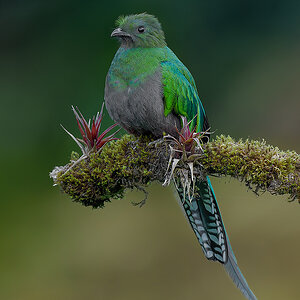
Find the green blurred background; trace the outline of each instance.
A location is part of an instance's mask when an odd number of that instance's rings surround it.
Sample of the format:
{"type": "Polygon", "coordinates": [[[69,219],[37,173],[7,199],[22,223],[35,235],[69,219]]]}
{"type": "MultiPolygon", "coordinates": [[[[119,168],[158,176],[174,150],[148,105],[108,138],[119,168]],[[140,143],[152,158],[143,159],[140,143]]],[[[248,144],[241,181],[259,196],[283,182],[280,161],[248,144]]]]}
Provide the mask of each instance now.
{"type": "MultiPolygon", "coordinates": [[[[60,122],[72,132],[78,133],[70,105],[77,105],[87,117],[99,110],[102,101],[105,76],[118,45],[110,36],[116,18],[120,15],[147,11],[157,16],[163,25],[168,44],[192,72],[213,128],[217,134],[225,133],[237,138],[263,138],[285,150],[293,149],[299,152],[300,68],[300,1],[237,1],[233,0],[195,1],[118,1],[59,1],[9,0],[0,2],[0,24],[1,174],[1,196],[0,299],[26,300],[53,299],[244,299],[219,264],[206,261],[198,244],[175,199],[171,188],[163,188],[154,184],[149,188],[150,196],[146,205],[141,209],[131,206],[130,201],[142,200],[142,193],[129,192],[124,200],[111,202],[102,210],[93,210],[74,203],[53,186],[48,174],[54,166],[67,163],[71,150],[77,150],[75,143],[59,127],[60,122]]],[[[289,204],[286,197],[277,197],[266,194],[257,197],[237,181],[226,178],[212,178],[225,223],[241,269],[259,299],[299,299],[300,206],[295,202],[289,204]]],[[[113,123],[106,115],[105,126],[113,123]]]]}

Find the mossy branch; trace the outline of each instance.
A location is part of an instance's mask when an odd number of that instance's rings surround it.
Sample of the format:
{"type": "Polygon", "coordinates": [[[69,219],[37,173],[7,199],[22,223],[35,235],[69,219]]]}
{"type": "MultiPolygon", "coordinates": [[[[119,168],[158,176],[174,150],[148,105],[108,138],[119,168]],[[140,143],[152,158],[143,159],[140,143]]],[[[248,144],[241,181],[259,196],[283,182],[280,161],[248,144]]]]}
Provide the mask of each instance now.
{"type": "MultiPolygon", "coordinates": [[[[101,152],[91,153],[88,157],[77,162],[79,155],[73,151],[71,158],[71,162],[65,166],[55,168],[50,174],[56,184],[75,201],[94,208],[103,207],[106,202],[116,198],[122,198],[126,189],[141,189],[154,181],[164,183],[171,150],[168,143],[164,141],[158,142],[153,142],[147,137],[137,138],[126,134],[121,139],[111,142],[105,146],[101,152]]],[[[263,141],[240,140],[236,141],[230,137],[221,135],[214,140],[202,145],[202,149],[198,148],[196,152],[200,154],[194,164],[194,173],[199,175],[226,175],[234,177],[243,182],[256,193],[267,191],[276,195],[288,194],[291,199],[300,199],[300,157],[295,151],[281,151],[276,147],[268,145],[263,141]]]]}

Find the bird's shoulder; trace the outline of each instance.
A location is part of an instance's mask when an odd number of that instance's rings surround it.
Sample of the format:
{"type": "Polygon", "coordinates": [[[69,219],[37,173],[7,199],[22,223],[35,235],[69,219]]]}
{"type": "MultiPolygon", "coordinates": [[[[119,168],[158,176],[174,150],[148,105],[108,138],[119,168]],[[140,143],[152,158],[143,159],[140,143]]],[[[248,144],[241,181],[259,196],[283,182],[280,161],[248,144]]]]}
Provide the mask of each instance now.
{"type": "Polygon", "coordinates": [[[164,60],[161,61],[163,75],[168,81],[168,79],[173,80],[175,76],[179,80],[184,82],[187,81],[186,84],[188,84],[197,92],[196,84],[192,75],[188,69],[175,54],[170,48],[166,47],[165,46],[164,53],[164,60]]]}
{"type": "Polygon", "coordinates": [[[165,113],[168,114],[177,104],[177,102],[187,103],[191,102],[198,103],[198,94],[194,79],[191,74],[187,68],[177,57],[169,48],[166,51],[166,59],[161,62],[162,70],[162,79],[164,90],[164,95],[166,103],[165,113]]]}

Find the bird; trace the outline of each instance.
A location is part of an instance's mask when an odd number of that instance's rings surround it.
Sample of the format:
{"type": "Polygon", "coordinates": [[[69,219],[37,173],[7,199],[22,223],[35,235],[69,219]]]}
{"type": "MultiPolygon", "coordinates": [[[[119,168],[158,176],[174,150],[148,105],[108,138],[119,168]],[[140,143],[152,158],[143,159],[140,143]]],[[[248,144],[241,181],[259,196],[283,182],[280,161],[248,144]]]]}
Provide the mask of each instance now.
{"type": "MultiPolygon", "coordinates": [[[[156,138],[161,138],[166,134],[173,136],[178,134],[175,128],[182,128],[182,117],[187,119],[191,128],[195,128],[197,132],[207,132],[209,128],[208,119],[198,93],[196,85],[192,75],[187,68],[167,45],[161,24],[155,16],[145,13],[119,16],[116,22],[116,27],[110,35],[120,41],[120,46],[113,59],[106,77],[104,96],[105,105],[110,117],[128,132],[136,136],[145,135],[150,135],[156,138]]],[[[181,207],[196,236],[207,259],[221,263],[233,281],[247,299],[253,300],[257,298],[249,287],[239,268],[227,235],[215,194],[209,176],[196,182],[198,192],[194,194],[190,200],[186,201],[182,188],[177,187],[181,207]]]]}

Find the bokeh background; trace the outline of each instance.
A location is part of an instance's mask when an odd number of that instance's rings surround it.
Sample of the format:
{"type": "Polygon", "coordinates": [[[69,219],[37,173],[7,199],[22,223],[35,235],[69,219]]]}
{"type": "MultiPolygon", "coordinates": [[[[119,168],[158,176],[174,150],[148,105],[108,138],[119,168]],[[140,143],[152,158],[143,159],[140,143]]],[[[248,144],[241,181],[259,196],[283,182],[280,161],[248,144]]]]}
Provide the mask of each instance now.
{"type": "MultiPolygon", "coordinates": [[[[130,201],[142,200],[143,194],[129,191],[125,199],[110,203],[102,210],[93,210],[74,203],[53,186],[48,174],[54,166],[67,163],[72,150],[77,150],[75,143],[64,133],[59,124],[78,134],[75,121],[70,106],[77,105],[87,117],[99,110],[102,102],[105,76],[118,45],[110,36],[116,18],[120,15],[147,11],[157,16],[163,25],[169,45],[192,72],[215,134],[229,134],[236,138],[262,138],[284,150],[291,149],[300,151],[299,127],[300,93],[300,1],[267,0],[161,1],[84,1],[68,0],[36,1],[7,0],[0,2],[0,67],[1,135],[0,264],[0,299],[8,300],[75,299],[244,299],[220,265],[206,260],[170,189],[153,184],[149,189],[150,197],[143,209],[131,206],[130,201]]],[[[241,269],[259,299],[300,299],[299,277],[300,261],[299,257],[300,209],[298,202],[287,203],[288,198],[265,194],[257,197],[237,181],[226,178],[212,178],[225,223],[241,269]]],[[[105,126],[113,123],[106,114],[105,126]]]]}

